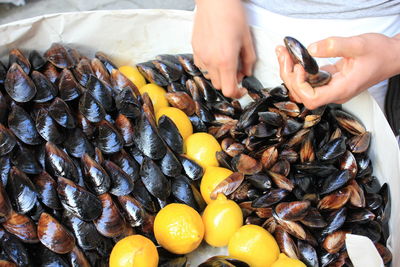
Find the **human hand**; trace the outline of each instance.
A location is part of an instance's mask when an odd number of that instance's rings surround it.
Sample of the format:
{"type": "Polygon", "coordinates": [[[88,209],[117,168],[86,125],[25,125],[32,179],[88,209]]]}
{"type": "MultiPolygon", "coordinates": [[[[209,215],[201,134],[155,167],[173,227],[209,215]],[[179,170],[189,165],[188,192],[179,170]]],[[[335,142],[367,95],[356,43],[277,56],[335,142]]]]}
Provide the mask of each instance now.
{"type": "Polygon", "coordinates": [[[192,39],[192,44],[195,64],[203,71],[207,71],[206,78],[211,79],[213,86],[218,89],[221,89],[224,95],[228,97],[239,98],[247,91],[243,88],[238,88],[238,84],[244,76],[250,76],[256,59],[252,38],[243,6],[240,0],[196,0],[197,8],[194,23],[192,39]]]}
{"type": "Polygon", "coordinates": [[[315,57],[341,57],[341,59],[334,64],[321,67],[322,69],[331,73],[332,77],[331,81],[326,85],[319,87],[312,88],[306,81],[306,73],[301,65],[293,63],[286,48],[282,46],[278,46],[276,50],[277,55],[280,66],[280,75],[295,101],[303,103],[308,109],[314,109],[325,104],[334,103],[342,104],[375,84],[399,73],[400,73],[400,35],[391,38],[381,34],[371,33],[350,37],[331,37],[312,44],[308,47],[309,53],[315,57]]]}

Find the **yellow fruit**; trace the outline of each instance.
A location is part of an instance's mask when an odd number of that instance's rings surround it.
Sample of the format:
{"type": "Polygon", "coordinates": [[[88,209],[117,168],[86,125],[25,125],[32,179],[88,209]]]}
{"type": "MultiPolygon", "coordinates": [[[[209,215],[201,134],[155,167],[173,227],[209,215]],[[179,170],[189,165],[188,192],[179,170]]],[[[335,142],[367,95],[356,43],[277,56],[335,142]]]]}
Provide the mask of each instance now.
{"type": "Polygon", "coordinates": [[[184,254],[189,253],[196,249],[200,244],[204,235],[204,226],[201,218],[197,211],[185,204],[172,203],[160,210],[156,216],[154,223],[154,234],[158,242],[162,247],[171,252],[177,254],[184,254]]]}
{"type": "Polygon", "coordinates": [[[159,257],[156,247],[151,240],[141,235],[132,235],[122,239],[115,244],[111,253],[110,257],[109,266],[112,267],[154,267],[158,266],[159,257]]]}
{"type": "Polygon", "coordinates": [[[137,68],[137,67],[125,65],[120,67],[119,66],[119,71],[124,74],[127,78],[133,82],[138,89],[139,89],[146,84],[145,78],[143,77],[137,68]]]}
{"type": "Polygon", "coordinates": [[[229,242],[228,247],[229,255],[240,260],[244,261],[252,267],[270,267],[277,259],[280,252],[277,243],[272,235],[268,231],[261,227],[256,225],[245,225],[240,228],[231,238],[229,242]]]}
{"type": "Polygon", "coordinates": [[[171,107],[164,107],[160,109],[159,108],[158,113],[156,110],[156,117],[157,123],[159,118],[163,115],[164,115],[170,118],[174,123],[177,127],[184,140],[188,137],[193,134],[193,128],[190,120],[186,114],[181,110],[177,108],[171,107]]]}
{"type": "Polygon", "coordinates": [[[212,201],[210,197],[211,192],[213,191],[218,184],[226,178],[233,173],[231,170],[225,168],[219,167],[207,167],[202,178],[200,186],[200,190],[204,200],[205,200],[207,204],[211,203],[212,201]]]}
{"type": "Polygon", "coordinates": [[[220,166],[216,157],[216,152],[221,151],[221,147],[217,140],[212,135],[203,132],[199,132],[192,135],[187,138],[184,143],[184,149],[188,157],[194,160],[204,168],[211,166],[220,166]]]}
{"type": "Polygon", "coordinates": [[[306,265],[302,262],[300,260],[294,259],[287,257],[287,255],[283,253],[280,253],[279,256],[278,260],[274,262],[271,266],[272,267],[306,267],[306,265]]]}
{"type": "Polygon", "coordinates": [[[241,209],[238,204],[231,200],[226,199],[226,198],[223,194],[219,194],[216,200],[212,202],[208,205],[204,211],[202,216],[203,222],[205,229],[205,234],[204,238],[207,243],[212,246],[217,247],[222,247],[227,245],[232,235],[242,226],[243,222],[243,215],[241,209]]]}
{"type": "Polygon", "coordinates": [[[156,113],[162,108],[170,106],[165,96],[166,92],[163,88],[155,84],[147,84],[139,88],[140,95],[141,94],[148,93],[149,96],[153,104],[155,112],[156,113]]]}

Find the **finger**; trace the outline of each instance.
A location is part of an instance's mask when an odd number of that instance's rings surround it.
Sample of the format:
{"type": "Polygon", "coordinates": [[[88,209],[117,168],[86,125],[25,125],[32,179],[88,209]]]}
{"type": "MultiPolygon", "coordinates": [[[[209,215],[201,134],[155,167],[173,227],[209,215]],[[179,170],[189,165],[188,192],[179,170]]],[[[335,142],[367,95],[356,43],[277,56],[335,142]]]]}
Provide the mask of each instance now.
{"type": "Polygon", "coordinates": [[[209,72],[206,67],[206,66],[199,57],[194,54],[194,63],[199,69],[201,73],[202,71],[202,73],[205,78],[210,80],[211,78],[209,72]]]}
{"type": "Polygon", "coordinates": [[[330,65],[325,65],[321,67],[320,68],[320,69],[328,72],[332,74],[337,73],[339,70],[336,64],[328,64],[330,65]]]}
{"type": "Polygon", "coordinates": [[[237,60],[232,62],[228,65],[221,67],[219,71],[220,76],[219,76],[221,84],[221,89],[224,95],[228,97],[235,98],[240,98],[246,91],[242,88],[238,88],[237,75],[237,60]]]}
{"type": "Polygon", "coordinates": [[[256,61],[256,55],[252,39],[250,34],[250,32],[248,37],[245,41],[241,50],[240,56],[241,58],[242,65],[242,69],[241,71],[247,76],[251,76],[252,74],[254,65],[256,61]]]}
{"type": "Polygon", "coordinates": [[[243,72],[239,71],[238,73],[237,71],[237,79],[238,83],[242,82],[243,78],[246,76],[243,72]]]}
{"type": "Polygon", "coordinates": [[[330,37],[326,39],[316,42],[310,45],[307,49],[312,56],[319,57],[353,57],[365,53],[364,48],[365,44],[365,40],[357,35],[352,37],[330,37]]]}

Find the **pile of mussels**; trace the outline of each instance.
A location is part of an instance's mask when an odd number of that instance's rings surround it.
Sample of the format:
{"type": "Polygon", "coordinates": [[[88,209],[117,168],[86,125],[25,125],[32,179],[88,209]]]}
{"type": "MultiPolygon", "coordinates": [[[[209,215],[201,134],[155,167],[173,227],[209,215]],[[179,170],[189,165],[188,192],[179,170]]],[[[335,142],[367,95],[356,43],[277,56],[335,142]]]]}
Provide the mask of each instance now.
{"type": "MultiPolygon", "coordinates": [[[[19,49],[10,50],[8,67],[0,63],[0,242],[1,246],[0,263],[9,266],[107,266],[109,254],[115,242],[128,235],[140,233],[155,241],[152,230],[155,214],[163,207],[172,202],[186,203],[201,212],[206,206],[198,190],[203,171],[197,163],[183,156],[183,140],[174,123],[165,115],[156,123],[152,104],[148,94],[140,95],[134,84],[124,76],[105,54],[97,52],[92,60],[84,56],[75,49],[55,42],[43,55],[33,50],[27,58],[19,49]]],[[[238,101],[226,98],[213,88],[194,65],[191,54],[177,55],[160,55],[154,60],[138,64],[138,68],[146,79],[167,89],[166,97],[171,105],[184,111],[190,119],[196,132],[210,132],[221,143],[222,151],[217,153],[220,165],[240,174],[225,179],[213,193],[224,193],[239,204],[243,211],[246,223],[261,225],[275,236],[281,250],[289,256],[300,259],[308,266],[351,266],[344,244],[345,233],[352,233],[367,236],[374,242],[386,264],[391,261],[391,253],[384,245],[388,236],[388,223],[390,212],[390,199],[387,183],[381,186],[372,173],[372,165],[367,153],[371,135],[357,119],[337,106],[331,105],[314,110],[309,110],[291,101],[284,85],[267,90],[253,77],[246,78],[243,83],[255,101],[243,110],[238,101]]],[[[160,266],[186,266],[186,257],[170,254],[159,247],[160,266]]],[[[201,266],[247,266],[232,259],[214,257],[201,266]]]]}

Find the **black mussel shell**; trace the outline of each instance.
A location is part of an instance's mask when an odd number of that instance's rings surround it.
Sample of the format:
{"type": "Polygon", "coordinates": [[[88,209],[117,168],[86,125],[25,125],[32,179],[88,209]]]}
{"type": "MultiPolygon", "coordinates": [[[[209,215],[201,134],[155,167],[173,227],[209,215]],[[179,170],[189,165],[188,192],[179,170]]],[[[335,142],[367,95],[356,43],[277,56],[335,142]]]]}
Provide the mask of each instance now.
{"type": "Polygon", "coordinates": [[[117,94],[121,91],[126,88],[132,91],[136,97],[140,97],[140,93],[138,89],[135,84],[122,73],[117,69],[113,69],[111,73],[110,78],[111,84],[115,94],[117,94]]]}
{"type": "Polygon", "coordinates": [[[251,92],[258,92],[264,88],[262,84],[256,77],[252,76],[246,76],[242,81],[242,86],[251,92]]]}
{"type": "Polygon", "coordinates": [[[16,140],[12,132],[2,124],[0,122],[0,156],[3,156],[7,154],[12,151],[16,144],[16,140]]]}
{"type": "Polygon", "coordinates": [[[23,142],[29,145],[36,145],[42,143],[42,139],[36,129],[34,121],[28,113],[21,107],[15,104],[12,104],[11,111],[8,117],[8,126],[11,131],[23,142]]]}
{"type": "MultiPolygon", "coordinates": [[[[0,240],[3,249],[5,253],[12,261],[13,262],[17,264],[17,266],[26,267],[32,266],[30,261],[30,257],[27,249],[19,239],[13,235],[7,234],[9,233],[4,233],[4,231],[2,228],[0,231],[3,232],[1,235],[2,237],[0,240]]],[[[13,266],[15,265],[10,265],[13,266]]]]}
{"type": "Polygon", "coordinates": [[[11,170],[6,188],[6,190],[11,201],[13,208],[18,212],[24,214],[30,211],[34,206],[37,200],[37,194],[36,189],[34,185],[31,180],[27,177],[25,173],[24,173],[14,166],[11,170]]]}
{"type": "Polygon", "coordinates": [[[46,169],[53,177],[60,176],[70,179],[75,182],[78,182],[79,174],[76,165],[68,155],[67,153],[66,153],[54,144],[50,142],[47,142],[45,148],[45,153],[46,169]]]}
{"type": "Polygon", "coordinates": [[[31,65],[29,61],[23,54],[19,49],[15,48],[9,52],[9,66],[10,66],[14,63],[16,63],[21,66],[21,67],[27,75],[28,74],[29,74],[31,69],[31,65]]]}
{"type": "Polygon", "coordinates": [[[46,63],[46,61],[42,55],[36,50],[31,50],[31,52],[29,54],[29,62],[30,62],[32,67],[34,70],[38,70],[42,68],[46,63]]]}
{"type": "Polygon", "coordinates": [[[131,89],[128,88],[124,88],[116,95],[115,99],[117,110],[129,118],[134,119],[139,118],[141,113],[139,107],[140,109],[140,105],[139,102],[134,94],[131,89]]]}
{"type": "Polygon", "coordinates": [[[114,63],[109,59],[105,53],[99,51],[95,53],[95,57],[101,61],[109,73],[111,73],[113,69],[118,69],[114,63]]]}
{"type": "Polygon", "coordinates": [[[194,196],[190,183],[188,178],[184,176],[179,176],[173,179],[171,188],[172,194],[177,201],[185,204],[188,205],[197,210],[199,210],[199,207],[194,196]]]}
{"type": "Polygon", "coordinates": [[[0,90],[0,123],[5,123],[7,118],[8,110],[8,104],[6,99],[0,90]]]}
{"type": "Polygon", "coordinates": [[[75,128],[76,126],[76,121],[68,105],[62,100],[63,99],[56,97],[52,103],[49,108],[49,113],[52,118],[60,125],[63,127],[68,128],[75,128]]]}
{"type": "Polygon", "coordinates": [[[6,79],[7,69],[5,65],[4,66],[3,62],[0,61],[0,84],[4,84],[4,83],[6,79]]]}
{"type": "Polygon", "coordinates": [[[45,75],[37,71],[33,71],[31,74],[31,78],[36,87],[37,92],[33,100],[35,102],[39,103],[43,103],[51,100],[55,98],[58,93],[57,88],[45,75]]]}
{"type": "Polygon", "coordinates": [[[86,87],[86,86],[91,75],[94,75],[91,65],[91,64],[88,58],[81,58],[78,63],[72,70],[73,73],[77,80],[81,85],[86,87]]]}
{"type": "Polygon", "coordinates": [[[259,119],[259,120],[264,122],[271,126],[276,127],[281,127],[284,123],[282,116],[278,113],[277,112],[263,111],[258,113],[259,119]]]}
{"type": "Polygon", "coordinates": [[[84,177],[84,181],[88,189],[98,195],[108,192],[111,186],[111,180],[109,176],[102,166],[87,154],[85,153],[82,158],[82,164],[84,177]]]}
{"type": "Polygon", "coordinates": [[[134,180],[119,167],[118,165],[111,161],[105,160],[102,164],[102,165],[109,175],[111,182],[110,193],[116,196],[121,196],[130,194],[132,192],[134,185],[134,180]]]}
{"type": "Polygon", "coordinates": [[[245,109],[241,115],[237,124],[237,128],[240,129],[246,129],[252,125],[254,125],[258,120],[258,112],[266,111],[265,110],[265,108],[268,100],[265,98],[261,98],[252,103],[245,109]]]}
{"type": "Polygon", "coordinates": [[[319,191],[320,194],[328,194],[340,188],[346,184],[350,179],[351,178],[348,170],[342,170],[335,172],[328,177],[324,180],[323,181],[321,187],[319,191]]]}
{"type": "Polygon", "coordinates": [[[240,260],[236,259],[226,256],[214,256],[208,259],[204,262],[199,265],[199,267],[248,267],[250,266],[246,263],[240,260]]]}
{"type": "Polygon", "coordinates": [[[64,133],[62,131],[54,119],[50,116],[48,111],[44,109],[40,109],[36,117],[36,128],[38,132],[42,137],[44,139],[47,141],[53,142],[55,144],[59,144],[63,142],[65,137],[64,133]]]}
{"type": "Polygon", "coordinates": [[[283,200],[290,192],[284,189],[272,189],[268,191],[263,195],[253,200],[252,205],[252,207],[257,208],[264,208],[269,207],[283,200]]]}
{"type": "Polygon", "coordinates": [[[41,72],[48,78],[51,82],[56,83],[57,80],[59,76],[59,71],[52,63],[48,62],[44,65],[44,66],[41,72]]]}
{"type": "Polygon", "coordinates": [[[44,246],[40,245],[30,250],[32,259],[36,265],[33,266],[45,266],[47,267],[51,266],[64,267],[69,267],[69,265],[65,259],[59,254],[53,252],[44,246]]]}
{"type": "Polygon", "coordinates": [[[196,76],[201,75],[201,73],[199,69],[194,65],[193,55],[191,54],[179,54],[181,55],[177,55],[177,57],[185,72],[192,76],[196,76]]]}
{"type": "Polygon", "coordinates": [[[332,233],[337,230],[341,228],[345,222],[347,214],[347,209],[344,207],[341,208],[337,210],[328,215],[327,221],[328,225],[322,230],[322,235],[327,235],[332,233]]]}
{"type": "Polygon", "coordinates": [[[121,150],[124,144],[124,140],[123,139],[119,133],[110,122],[104,120],[99,123],[98,128],[98,135],[96,139],[96,142],[97,146],[103,153],[108,154],[115,153],[121,150]]]}
{"type": "Polygon", "coordinates": [[[140,174],[142,181],[147,190],[155,197],[162,200],[166,200],[169,196],[171,192],[171,184],[169,180],[165,177],[161,170],[155,162],[148,158],[145,158],[143,162],[141,167],[140,174]]]}
{"type": "Polygon", "coordinates": [[[189,120],[191,121],[193,128],[194,132],[207,132],[207,127],[203,121],[195,114],[189,116],[189,120]]]}
{"type": "Polygon", "coordinates": [[[82,115],[89,121],[94,123],[99,122],[105,118],[106,113],[103,107],[93,96],[89,91],[85,91],[81,97],[80,96],[79,105],[79,110],[82,115]]]}
{"type": "Polygon", "coordinates": [[[62,69],[65,68],[72,68],[76,63],[74,59],[69,52],[66,47],[59,43],[53,43],[49,49],[44,53],[44,57],[50,62],[58,68],[62,69]]]}
{"type": "Polygon", "coordinates": [[[150,158],[155,160],[160,159],[164,156],[166,152],[165,145],[163,141],[159,135],[156,128],[153,126],[147,118],[145,113],[142,113],[138,122],[137,129],[135,133],[135,143],[137,148],[146,156],[150,158]]]}
{"type": "Polygon", "coordinates": [[[193,180],[197,180],[201,178],[203,175],[204,171],[202,167],[197,163],[193,160],[192,160],[187,157],[183,155],[182,154],[179,158],[183,167],[185,173],[189,178],[193,180]]]}
{"type": "Polygon", "coordinates": [[[72,156],[78,158],[80,158],[86,153],[90,155],[94,155],[94,148],[93,146],[86,136],[82,131],[80,128],[76,128],[67,133],[67,137],[64,142],[63,144],[67,152],[72,156]]]}
{"type": "Polygon", "coordinates": [[[294,166],[296,170],[306,174],[315,175],[315,176],[324,177],[328,176],[334,172],[338,169],[332,165],[324,164],[323,163],[314,161],[315,162],[309,162],[301,164],[298,164],[294,166]]]}
{"type": "Polygon", "coordinates": [[[136,160],[129,155],[124,149],[119,152],[111,155],[110,159],[115,163],[127,174],[128,174],[131,179],[131,180],[136,181],[139,176],[140,167],[136,160]]]}
{"type": "Polygon", "coordinates": [[[158,210],[154,201],[150,194],[144,185],[141,179],[137,179],[139,180],[136,180],[132,194],[146,210],[152,213],[156,213],[158,210]]]}
{"type": "Polygon", "coordinates": [[[317,253],[313,246],[311,245],[307,242],[301,240],[297,240],[297,245],[300,257],[300,260],[308,266],[311,267],[319,267],[318,258],[317,253]]]}
{"type": "Polygon", "coordinates": [[[17,166],[20,170],[28,174],[37,174],[41,172],[42,170],[42,166],[36,154],[36,151],[22,144],[18,143],[16,147],[14,149],[10,154],[10,158],[13,165],[17,166]]]}
{"type": "MultiPolygon", "coordinates": [[[[66,226],[70,228],[74,234],[78,245],[83,249],[86,250],[96,249],[100,242],[101,237],[93,223],[90,221],[85,221],[76,216],[72,212],[65,211],[63,217],[63,222],[65,222],[66,226]]],[[[101,204],[99,200],[97,205],[101,211],[101,204]]]]}
{"type": "Polygon", "coordinates": [[[166,149],[166,153],[164,156],[160,161],[160,167],[164,175],[171,177],[176,177],[181,174],[182,169],[182,165],[181,163],[172,151],[168,148],[166,149]]]}
{"type": "Polygon", "coordinates": [[[309,54],[307,50],[299,41],[292,37],[285,37],[284,40],[285,45],[289,52],[295,64],[301,64],[304,68],[307,73],[313,74],[317,74],[319,69],[318,65],[313,57],[309,54]]]}
{"type": "Polygon", "coordinates": [[[218,94],[217,96],[217,91],[212,87],[211,83],[207,81],[207,80],[200,76],[195,76],[193,78],[197,86],[202,97],[206,102],[211,103],[217,102],[218,94]]]}
{"type": "Polygon", "coordinates": [[[132,146],[134,143],[133,139],[134,139],[134,131],[135,126],[131,120],[126,116],[125,115],[120,113],[116,118],[114,123],[115,127],[119,132],[124,141],[124,146],[132,146]]]}
{"type": "Polygon", "coordinates": [[[153,64],[162,75],[170,82],[177,81],[181,76],[183,71],[181,66],[179,65],[174,64],[169,61],[161,60],[156,59],[152,61],[153,64]]]}
{"type": "Polygon", "coordinates": [[[58,82],[59,96],[62,100],[67,101],[71,101],[79,97],[82,93],[83,89],[79,83],[76,80],[72,73],[69,69],[64,69],[61,73],[58,78],[58,82]]]}
{"type": "Polygon", "coordinates": [[[114,107],[114,104],[110,89],[108,89],[106,84],[105,84],[95,76],[94,75],[90,75],[85,87],[104,108],[107,111],[112,111],[114,107]]]}
{"type": "Polygon", "coordinates": [[[38,193],[38,197],[41,202],[48,207],[52,209],[60,209],[62,208],[60,200],[57,191],[57,182],[45,171],[35,176],[33,180],[35,186],[38,193]]]}
{"type": "Polygon", "coordinates": [[[11,210],[11,203],[6,192],[4,187],[3,184],[0,184],[0,222],[2,222],[8,218],[10,214],[11,210]]]}
{"type": "Polygon", "coordinates": [[[72,251],[68,254],[69,261],[71,266],[74,267],[91,267],[91,265],[89,261],[82,250],[77,246],[75,246],[72,251]]]}
{"type": "Polygon", "coordinates": [[[173,121],[168,117],[164,115],[159,118],[158,123],[158,130],[161,137],[175,153],[182,154],[183,152],[183,139],[177,127],[173,121]]]}
{"type": "Polygon", "coordinates": [[[101,215],[101,203],[99,199],[94,195],[70,180],[62,177],[58,177],[58,181],[57,190],[59,197],[64,208],[79,218],[86,221],[91,221],[97,218],[101,215]]]}
{"type": "Polygon", "coordinates": [[[327,226],[327,223],[324,218],[321,214],[316,208],[312,207],[311,207],[306,215],[301,221],[301,223],[308,227],[313,228],[323,228],[327,226]]]}
{"type": "Polygon", "coordinates": [[[267,190],[271,188],[271,179],[265,174],[259,173],[261,174],[256,174],[250,175],[245,177],[246,181],[249,181],[252,185],[253,186],[263,191],[267,190]]]}
{"type": "Polygon", "coordinates": [[[7,184],[9,173],[11,169],[11,163],[9,155],[0,157],[0,180],[5,187],[7,184]]]}
{"type": "Polygon", "coordinates": [[[95,223],[96,228],[103,236],[111,238],[116,237],[123,233],[125,225],[124,219],[117,206],[110,195],[106,193],[98,196],[101,201],[102,211],[101,216],[94,220],[94,225],[95,223]]]}
{"type": "Polygon", "coordinates": [[[349,113],[343,110],[339,109],[334,109],[330,111],[333,117],[342,129],[346,130],[349,133],[353,135],[359,135],[363,134],[366,130],[364,126],[356,117],[349,113]]]}
{"type": "Polygon", "coordinates": [[[319,149],[316,153],[317,158],[322,161],[324,161],[338,158],[346,152],[346,147],[345,138],[343,137],[339,137],[330,141],[319,149]]]}
{"type": "Polygon", "coordinates": [[[144,220],[145,212],[140,202],[134,198],[135,197],[128,195],[124,195],[126,196],[122,196],[118,197],[119,202],[125,212],[127,216],[125,217],[127,218],[129,223],[132,227],[136,227],[141,225],[142,224],[144,220]]]}

